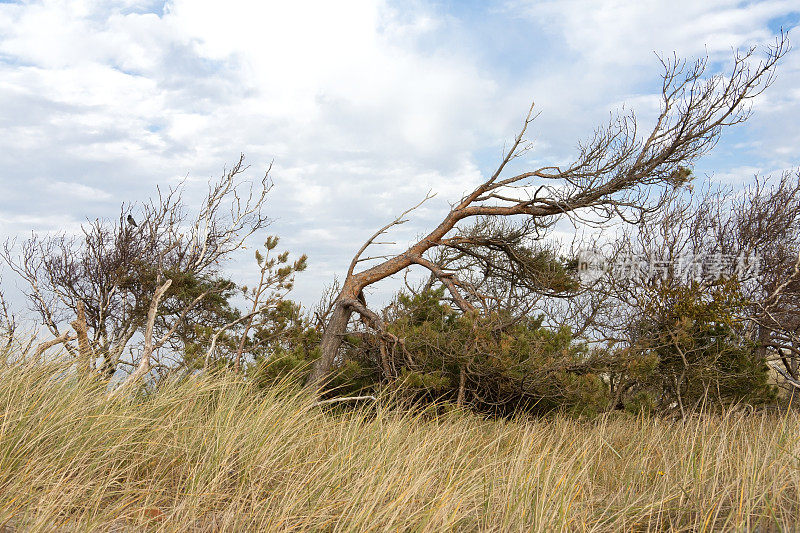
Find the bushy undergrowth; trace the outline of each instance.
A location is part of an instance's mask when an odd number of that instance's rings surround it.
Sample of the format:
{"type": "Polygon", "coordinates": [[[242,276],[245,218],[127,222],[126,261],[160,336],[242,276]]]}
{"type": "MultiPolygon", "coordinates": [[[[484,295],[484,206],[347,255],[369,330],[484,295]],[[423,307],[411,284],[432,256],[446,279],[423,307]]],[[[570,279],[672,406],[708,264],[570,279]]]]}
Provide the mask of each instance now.
{"type": "Polygon", "coordinates": [[[425,411],[412,413],[390,408],[387,400],[346,410],[319,407],[305,394],[276,386],[255,394],[245,384],[226,377],[203,377],[166,385],[151,395],[109,400],[104,386],[76,381],[57,367],[16,367],[0,368],[0,523],[26,531],[370,531],[393,530],[437,531],[458,530],[520,531],[585,530],[648,530],[791,529],[800,515],[800,439],[796,412],[750,415],[732,412],[671,423],[655,418],[619,416],[582,421],[557,416],[538,420],[486,420],[459,410],[439,417],[425,411]]]}
{"type": "MultiPolygon", "coordinates": [[[[630,340],[623,342],[590,343],[573,333],[568,325],[545,325],[545,315],[515,314],[508,308],[484,314],[456,312],[446,301],[443,287],[410,295],[400,292],[394,302],[383,311],[386,335],[355,329],[348,332],[325,395],[371,394],[386,390],[410,404],[445,402],[459,403],[477,413],[495,416],[566,414],[590,418],[616,409],[678,417],[698,408],[722,410],[744,403],[754,407],[775,404],[779,397],[763,355],[759,353],[735,313],[742,299],[735,279],[708,290],[692,287],[653,284],[645,311],[630,324],[630,340]]],[[[281,330],[280,342],[265,344],[264,354],[249,367],[248,374],[264,388],[287,378],[302,383],[319,355],[319,333],[306,322],[299,321],[281,330]]]]}

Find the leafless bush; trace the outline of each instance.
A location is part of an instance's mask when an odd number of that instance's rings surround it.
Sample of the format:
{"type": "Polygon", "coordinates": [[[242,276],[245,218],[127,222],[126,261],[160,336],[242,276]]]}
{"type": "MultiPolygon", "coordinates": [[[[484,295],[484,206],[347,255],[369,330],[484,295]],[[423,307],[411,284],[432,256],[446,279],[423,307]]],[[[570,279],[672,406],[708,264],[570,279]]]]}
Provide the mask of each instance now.
{"type": "Polygon", "coordinates": [[[34,235],[18,245],[8,240],[0,253],[0,257],[22,281],[31,307],[53,339],[59,339],[82,368],[110,377],[121,367],[135,368],[129,379],[138,379],[163,362],[158,351],[166,347],[173,353],[191,333],[190,323],[224,324],[227,317],[224,302],[214,298],[232,290],[232,283],[221,275],[221,266],[253,233],[270,223],[262,209],[272,185],[268,169],[262,178],[251,184],[240,179],[247,169],[242,156],[218,181],[212,182],[198,212],[192,216],[183,198],[184,184],[158,191],[156,196],[136,209],[130,204],[123,204],[117,220],[93,220],[82,226],[82,235],[34,235]],[[78,335],[78,345],[73,344],[68,327],[70,323],[78,335]],[[130,358],[123,358],[127,349],[130,358]]]}

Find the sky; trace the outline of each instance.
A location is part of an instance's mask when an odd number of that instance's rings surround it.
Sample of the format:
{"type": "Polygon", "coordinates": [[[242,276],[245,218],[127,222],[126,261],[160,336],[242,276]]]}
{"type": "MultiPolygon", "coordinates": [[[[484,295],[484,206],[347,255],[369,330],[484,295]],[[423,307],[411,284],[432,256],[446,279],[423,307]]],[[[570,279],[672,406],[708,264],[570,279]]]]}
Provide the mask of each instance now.
{"type": "MultiPolygon", "coordinates": [[[[392,235],[399,248],[438,223],[452,203],[494,171],[504,147],[516,133],[532,100],[539,115],[528,131],[534,147],[518,165],[533,167],[572,160],[578,144],[617,109],[634,110],[645,129],[657,112],[661,67],[657,55],[709,56],[711,72],[725,72],[736,49],[770,44],[781,28],[800,40],[800,3],[796,0],[733,1],[721,0],[394,1],[377,0],[281,2],[233,0],[0,1],[0,239],[50,232],[77,232],[84,221],[118,216],[120,202],[143,202],[161,187],[186,179],[186,201],[199,201],[211,180],[244,153],[254,179],[271,163],[274,183],[266,208],[274,223],[251,243],[256,247],[268,233],[280,236],[282,248],[309,255],[309,269],[299,276],[294,297],[311,307],[335,275],[343,276],[355,250],[373,232],[432,191],[437,194],[392,235]]],[[[753,119],[725,133],[721,142],[695,166],[695,174],[736,186],[760,175],[776,174],[800,166],[800,52],[794,50],[782,60],[775,84],[755,102],[753,119]]],[[[256,276],[251,250],[225,267],[233,279],[245,282],[256,276]]],[[[396,288],[389,282],[368,296],[379,301],[396,288]]],[[[14,293],[14,280],[6,273],[3,290],[14,293]]]]}

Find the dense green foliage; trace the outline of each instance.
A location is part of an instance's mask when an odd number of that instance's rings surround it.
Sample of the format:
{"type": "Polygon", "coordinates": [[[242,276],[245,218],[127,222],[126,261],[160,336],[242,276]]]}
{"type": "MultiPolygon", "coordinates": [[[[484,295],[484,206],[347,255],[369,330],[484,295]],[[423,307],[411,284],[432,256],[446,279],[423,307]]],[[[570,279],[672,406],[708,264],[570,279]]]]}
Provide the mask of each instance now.
{"type": "Polygon", "coordinates": [[[710,287],[703,287],[696,282],[680,284],[659,281],[648,287],[646,305],[640,318],[633,326],[633,341],[623,354],[628,364],[615,374],[615,382],[619,395],[617,402],[632,410],[658,408],[662,410],[677,406],[681,411],[696,409],[701,403],[723,405],[741,402],[751,405],[765,404],[775,399],[776,389],[769,383],[767,367],[763,358],[758,356],[754,343],[749,339],[739,316],[745,302],[736,278],[722,280],[710,287]]]}
{"type": "Polygon", "coordinates": [[[398,337],[406,339],[401,348],[394,351],[391,366],[398,376],[394,385],[417,398],[457,400],[460,393],[464,402],[479,410],[508,414],[519,409],[540,412],[561,408],[584,410],[600,408],[603,400],[602,385],[598,376],[591,371],[590,352],[585,344],[575,341],[566,326],[554,331],[542,326],[543,317],[514,317],[508,312],[496,312],[486,316],[458,313],[442,302],[444,292],[440,289],[424,292],[414,296],[400,295],[394,308],[394,317],[387,329],[398,337]]]}
{"type": "MultiPolygon", "coordinates": [[[[775,400],[776,388],[770,384],[766,364],[760,360],[736,317],[736,309],[743,304],[734,279],[703,292],[696,286],[681,287],[657,286],[649,296],[649,307],[633,327],[636,340],[624,348],[611,350],[576,339],[568,327],[546,328],[543,315],[515,317],[508,311],[485,315],[455,311],[446,301],[443,288],[427,290],[414,295],[401,293],[384,312],[387,333],[396,340],[387,342],[372,332],[358,329],[348,333],[338,371],[326,387],[329,395],[350,395],[391,391],[395,398],[414,404],[446,402],[460,403],[478,411],[506,416],[523,411],[536,414],[558,411],[581,415],[593,415],[616,409],[675,412],[741,403],[757,406],[775,400]]],[[[274,309],[274,331],[259,333],[265,342],[250,371],[263,386],[282,381],[288,376],[300,385],[318,352],[319,334],[289,301],[274,309]]]]}

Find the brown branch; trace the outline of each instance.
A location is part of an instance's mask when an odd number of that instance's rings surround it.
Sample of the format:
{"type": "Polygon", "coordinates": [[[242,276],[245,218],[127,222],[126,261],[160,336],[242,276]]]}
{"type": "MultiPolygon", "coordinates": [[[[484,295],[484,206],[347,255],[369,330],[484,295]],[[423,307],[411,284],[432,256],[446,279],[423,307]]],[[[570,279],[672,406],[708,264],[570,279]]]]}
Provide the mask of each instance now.
{"type": "Polygon", "coordinates": [[[34,359],[40,357],[44,352],[50,348],[59,344],[65,343],[75,339],[76,337],[70,335],[68,331],[66,331],[60,335],[60,336],[48,341],[42,343],[38,345],[33,355],[34,359]]]}
{"type": "Polygon", "coordinates": [[[155,292],[148,311],[147,320],[144,337],[144,346],[139,364],[135,371],[129,375],[121,385],[110,394],[115,395],[135,383],[149,372],[151,367],[151,357],[155,348],[153,341],[153,333],[158,307],[164,295],[172,283],[172,279],[167,279],[164,283],[157,288],[155,292]]]}
{"type": "Polygon", "coordinates": [[[77,306],[77,319],[71,322],[71,325],[77,334],[79,352],[78,365],[78,371],[83,374],[88,374],[91,369],[91,365],[94,358],[89,344],[88,335],[88,329],[86,321],[85,308],[83,301],[78,301],[77,306]]]}
{"type": "MultiPolygon", "coordinates": [[[[404,217],[421,206],[427,201],[433,198],[436,195],[429,192],[422,201],[401,213],[398,217],[374,233],[361,247],[356,253],[348,269],[347,275],[348,277],[352,275],[358,263],[362,261],[360,258],[363,253],[370,245],[374,244],[375,239],[386,232],[389,229],[394,226],[403,224],[408,221],[404,217]]],[[[373,258],[368,258],[364,260],[375,259],[373,258]]]]}
{"type": "Polygon", "coordinates": [[[477,309],[461,295],[458,289],[456,280],[454,282],[455,274],[450,272],[446,272],[439,267],[434,263],[421,257],[415,257],[414,262],[428,269],[437,277],[448,290],[456,304],[464,313],[473,312],[477,309]]]}

